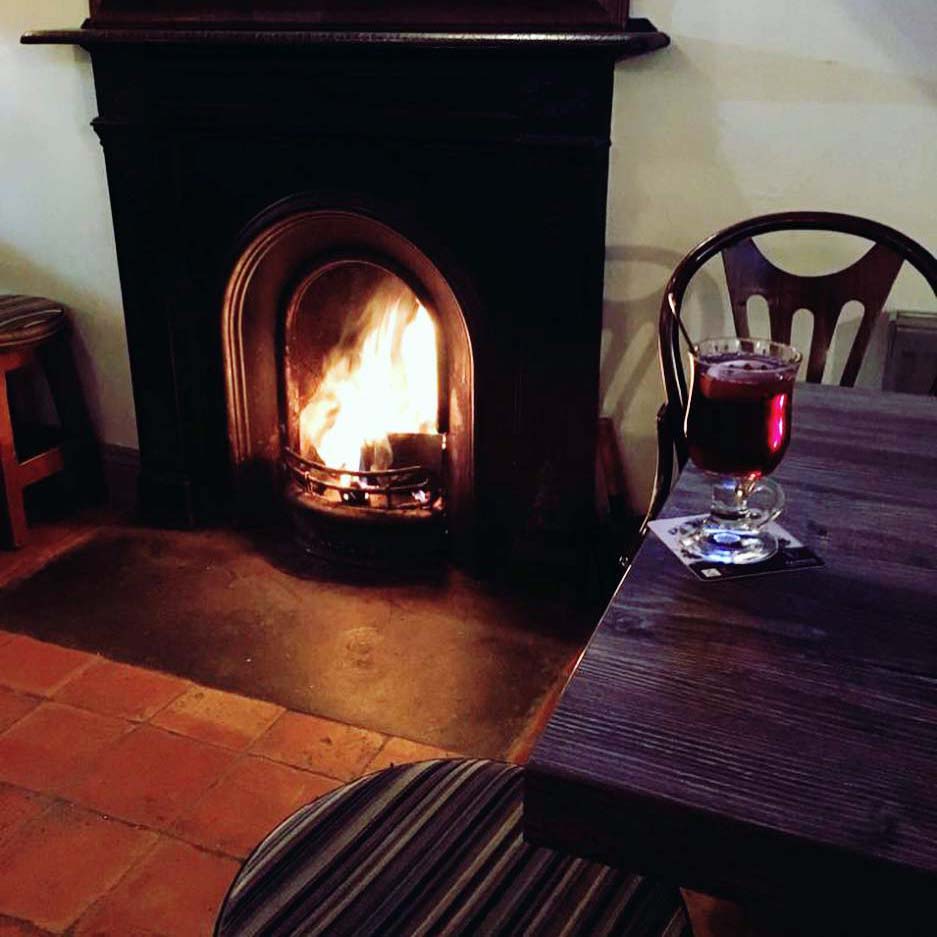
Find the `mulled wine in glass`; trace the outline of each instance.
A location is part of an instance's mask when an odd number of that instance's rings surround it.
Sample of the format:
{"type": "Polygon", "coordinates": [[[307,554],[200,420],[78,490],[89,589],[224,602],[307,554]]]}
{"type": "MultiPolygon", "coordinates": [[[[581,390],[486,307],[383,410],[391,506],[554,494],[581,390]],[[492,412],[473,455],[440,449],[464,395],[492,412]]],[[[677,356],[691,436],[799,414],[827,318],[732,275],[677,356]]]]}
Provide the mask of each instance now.
{"type": "Polygon", "coordinates": [[[685,428],[690,458],[700,468],[716,477],[709,516],[683,524],[679,532],[680,546],[700,559],[729,564],[746,564],[768,559],[778,550],[777,539],[764,527],[779,515],[784,505],[783,491],[775,481],[765,478],[780,464],[790,438],[794,381],[802,356],[794,347],[763,339],[745,338],[706,339],[691,349],[691,386],[685,428]]]}

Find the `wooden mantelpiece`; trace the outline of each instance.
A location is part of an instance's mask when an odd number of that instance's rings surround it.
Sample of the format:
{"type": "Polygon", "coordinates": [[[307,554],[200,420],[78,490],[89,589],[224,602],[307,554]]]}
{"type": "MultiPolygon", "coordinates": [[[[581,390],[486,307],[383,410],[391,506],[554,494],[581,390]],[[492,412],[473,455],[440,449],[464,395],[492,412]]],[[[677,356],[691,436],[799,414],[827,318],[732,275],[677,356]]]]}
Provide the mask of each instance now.
{"type": "Polygon", "coordinates": [[[394,0],[264,0],[263,4],[249,0],[91,0],[89,17],[85,26],[190,26],[195,24],[221,28],[257,27],[274,28],[319,28],[442,29],[538,28],[549,29],[592,28],[621,29],[628,18],[629,0],[466,0],[394,0]]]}
{"type": "Polygon", "coordinates": [[[312,28],[220,28],[216,22],[120,25],[97,16],[85,28],[26,34],[23,43],[83,45],[92,56],[99,116],[92,122],[105,150],[141,449],[140,497],[144,515],[163,524],[190,524],[227,518],[234,503],[227,421],[221,328],[222,300],[236,260],[263,223],[278,223],[285,206],[355,210],[388,224],[422,250],[444,274],[466,315],[474,369],[474,486],[479,546],[490,564],[541,532],[572,555],[593,515],[609,139],[614,61],[663,47],[669,39],[644,20],[563,29],[532,18],[523,29],[498,23],[453,23],[448,32],[412,17],[397,31],[374,20],[367,29],[312,28]]]}
{"type": "Polygon", "coordinates": [[[455,31],[346,30],[159,28],[125,28],[113,27],[29,31],[20,40],[27,45],[61,44],[78,45],[89,50],[109,46],[312,47],[372,46],[377,47],[499,50],[524,48],[574,52],[580,50],[605,51],[619,59],[640,55],[665,47],[669,42],[669,36],[657,30],[647,19],[633,19],[628,22],[626,30],[619,32],[455,31]]]}

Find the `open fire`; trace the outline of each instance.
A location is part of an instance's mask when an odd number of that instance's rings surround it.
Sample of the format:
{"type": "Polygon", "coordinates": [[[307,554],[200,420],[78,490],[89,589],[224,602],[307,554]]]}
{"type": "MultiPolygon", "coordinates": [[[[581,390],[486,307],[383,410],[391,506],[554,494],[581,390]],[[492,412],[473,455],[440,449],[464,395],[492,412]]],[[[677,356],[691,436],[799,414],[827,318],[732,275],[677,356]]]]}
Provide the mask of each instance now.
{"type": "Polygon", "coordinates": [[[388,276],[361,310],[347,315],[341,339],[325,360],[323,377],[316,391],[302,408],[299,417],[301,456],[329,467],[361,471],[389,469],[395,462],[391,434],[437,434],[438,378],[436,327],[431,316],[410,288],[397,278],[388,276]]]}
{"type": "Polygon", "coordinates": [[[315,510],[350,508],[439,515],[443,505],[441,474],[445,437],[439,433],[439,353],[436,321],[411,288],[397,276],[373,264],[351,261],[334,265],[300,289],[301,300],[287,318],[294,337],[287,350],[299,348],[313,336],[325,341],[332,334],[331,347],[305,350],[306,368],[294,361],[286,371],[296,386],[290,389],[298,426],[290,434],[295,448],[285,447],[284,462],[289,474],[292,498],[315,510]],[[304,313],[321,323],[303,326],[296,318],[304,313]]]}

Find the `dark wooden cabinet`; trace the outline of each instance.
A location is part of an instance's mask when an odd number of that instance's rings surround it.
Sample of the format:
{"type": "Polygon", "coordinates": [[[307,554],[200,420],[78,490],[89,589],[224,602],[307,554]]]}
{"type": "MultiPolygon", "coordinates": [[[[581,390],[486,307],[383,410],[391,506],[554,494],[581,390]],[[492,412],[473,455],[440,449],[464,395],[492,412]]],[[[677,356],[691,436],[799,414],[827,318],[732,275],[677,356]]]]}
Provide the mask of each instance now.
{"type": "Polygon", "coordinates": [[[86,25],[93,27],[128,26],[213,26],[221,28],[269,27],[300,28],[349,27],[431,29],[564,29],[621,29],[628,19],[629,0],[509,0],[461,0],[451,3],[441,3],[436,0],[406,0],[392,4],[382,0],[269,0],[263,3],[240,0],[91,0],[91,17],[86,25]]]}

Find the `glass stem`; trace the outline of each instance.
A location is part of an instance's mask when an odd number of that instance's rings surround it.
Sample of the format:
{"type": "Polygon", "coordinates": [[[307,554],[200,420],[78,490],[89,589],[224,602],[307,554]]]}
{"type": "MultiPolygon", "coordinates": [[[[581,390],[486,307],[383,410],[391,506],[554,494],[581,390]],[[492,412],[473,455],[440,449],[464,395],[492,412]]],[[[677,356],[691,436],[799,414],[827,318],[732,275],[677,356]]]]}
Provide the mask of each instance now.
{"type": "Polygon", "coordinates": [[[749,510],[748,505],[748,501],[758,480],[758,476],[754,475],[751,475],[736,479],[736,498],[737,508],[740,518],[746,517],[749,510]]]}
{"type": "Polygon", "coordinates": [[[749,514],[748,499],[757,481],[757,476],[739,477],[724,477],[714,484],[711,508],[711,515],[717,522],[731,526],[744,524],[749,514]]]}

